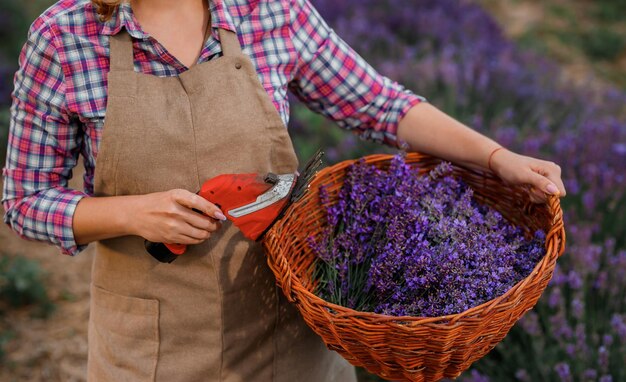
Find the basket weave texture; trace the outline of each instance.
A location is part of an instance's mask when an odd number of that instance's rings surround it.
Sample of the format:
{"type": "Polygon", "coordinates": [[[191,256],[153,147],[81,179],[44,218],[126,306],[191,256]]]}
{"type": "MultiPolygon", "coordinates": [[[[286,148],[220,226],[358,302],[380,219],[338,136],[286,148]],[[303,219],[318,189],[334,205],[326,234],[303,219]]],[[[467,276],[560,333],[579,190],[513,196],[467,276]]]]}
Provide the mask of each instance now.
{"type": "MultiPolygon", "coordinates": [[[[311,183],[309,192],[299,201],[290,206],[283,219],[277,222],[265,236],[263,241],[269,265],[288,300],[295,304],[306,322],[323,340],[329,349],[336,351],[352,364],[389,380],[424,381],[437,381],[443,378],[455,378],[499,343],[518,319],[535,305],[552,276],[557,259],[564,251],[565,235],[559,198],[552,195],[544,205],[530,202],[527,192],[521,187],[510,187],[491,174],[454,166],[454,175],[462,178],[473,190],[476,199],[493,207],[511,222],[530,233],[542,228],[546,234],[545,254],[529,276],[522,280],[501,296],[458,314],[438,317],[398,317],[366,312],[360,312],[324,301],[313,293],[315,285],[311,277],[314,254],[306,242],[306,238],[319,232],[326,223],[325,212],[318,195],[319,185],[326,184],[330,199],[330,203],[334,203],[341,188],[347,167],[356,161],[350,160],[324,169],[317,174],[311,183]]],[[[440,163],[440,159],[417,153],[409,153],[405,163],[418,168],[422,175],[440,163]]],[[[386,169],[393,155],[372,155],[362,158],[368,163],[386,169]]]]}

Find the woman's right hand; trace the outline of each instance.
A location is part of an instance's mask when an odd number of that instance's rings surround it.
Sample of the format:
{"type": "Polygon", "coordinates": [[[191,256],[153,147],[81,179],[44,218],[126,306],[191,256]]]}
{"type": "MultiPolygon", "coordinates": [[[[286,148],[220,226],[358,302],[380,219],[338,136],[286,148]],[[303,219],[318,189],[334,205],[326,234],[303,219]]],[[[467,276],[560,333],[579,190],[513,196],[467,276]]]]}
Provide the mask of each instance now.
{"type": "Polygon", "coordinates": [[[208,239],[212,233],[221,228],[221,221],[227,219],[217,206],[198,195],[183,189],[172,189],[172,190],[141,195],[135,195],[133,200],[130,227],[132,233],[153,242],[160,242],[168,244],[175,243],[189,245],[198,244],[208,239]],[[194,211],[191,209],[202,210],[203,214],[194,211]]]}

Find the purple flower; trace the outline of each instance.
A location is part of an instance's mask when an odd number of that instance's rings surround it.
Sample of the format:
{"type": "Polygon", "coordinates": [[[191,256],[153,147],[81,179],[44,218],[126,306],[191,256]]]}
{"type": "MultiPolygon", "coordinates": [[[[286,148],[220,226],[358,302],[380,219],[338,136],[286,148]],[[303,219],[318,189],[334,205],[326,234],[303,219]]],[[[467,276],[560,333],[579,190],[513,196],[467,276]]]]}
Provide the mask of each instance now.
{"type": "Polygon", "coordinates": [[[605,373],[608,372],[609,364],[609,352],[608,348],[603,345],[598,348],[598,365],[600,370],[605,373]]]}
{"type": "Polygon", "coordinates": [[[540,327],[537,313],[533,311],[530,311],[522,317],[519,322],[521,327],[530,335],[537,336],[541,334],[541,329],[540,327]]]}
{"type": "Polygon", "coordinates": [[[562,362],[555,365],[554,369],[562,382],[570,382],[572,381],[572,377],[569,364],[562,362]]]}
{"type": "MultiPolygon", "coordinates": [[[[317,269],[321,281],[318,292],[322,297],[346,306],[391,315],[437,316],[458,313],[501,295],[517,282],[528,275],[543,255],[544,234],[539,232],[530,240],[525,239],[522,230],[509,224],[498,212],[476,202],[471,189],[452,175],[453,169],[449,163],[441,163],[424,176],[419,176],[418,171],[405,163],[403,156],[397,155],[391,160],[387,171],[359,162],[349,168],[335,204],[327,206],[327,225],[316,242],[309,243],[322,262],[317,269]],[[325,285],[340,286],[339,293],[323,289],[325,285]],[[337,277],[331,284],[324,278],[337,277]],[[324,269],[329,266],[334,268],[333,273],[324,269]]],[[[328,198],[321,190],[320,198],[328,198]]]]}
{"type": "Polygon", "coordinates": [[[515,372],[515,377],[518,381],[525,382],[531,382],[532,380],[527,371],[528,370],[522,369],[520,369],[515,372]]]}
{"type": "Polygon", "coordinates": [[[489,382],[491,381],[489,377],[485,375],[482,374],[476,370],[472,370],[471,369],[470,374],[468,381],[475,382],[489,382]]]}
{"type": "Polygon", "coordinates": [[[586,381],[596,381],[598,374],[597,370],[593,369],[588,369],[583,372],[583,379],[586,381]]]}
{"type": "Polygon", "coordinates": [[[556,308],[561,305],[562,305],[562,298],[560,289],[554,289],[550,290],[550,294],[548,300],[548,305],[552,308],[556,308]]]}
{"type": "Polygon", "coordinates": [[[576,271],[572,270],[569,274],[568,276],[569,282],[570,287],[573,289],[580,289],[582,286],[582,281],[580,276],[576,271]]]}
{"type": "MultiPolygon", "coordinates": [[[[626,169],[624,158],[626,143],[626,92],[617,88],[575,85],[558,81],[561,69],[542,55],[520,49],[507,39],[490,15],[473,2],[450,0],[370,0],[348,1],[312,0],[338,34],[384,74],[427,97],[430,102],[515,150],[556,162],[561,166],[569,196],[561,200],[567,232],[567,251],[559,260],[552,280],[533,311],[538,316],[537,327],[521,321],[478,369],[496,381],[514,380],[516,370],[524,367],[533,381],[547,379],[557,363],[567,362],[574,380],[583,380],[584,370],[595,370],[593,381],[609,377],[616,381],[626,380],[626,374],[621,361],[626,355],[626,335],[623,292],[626,288],[626,169]],[[599,357],[598,348],[603,345],[610,354],[608,372],[598,371],[599,357]],[[534,357],[527,357],[529,349],[533,349],[534,357]],[[609,345],[605,336],[610,336],[613,342],[609,345]]],[[[380,146],[353,145],[351,133],[335,140],[336,134],[327,134],[332,123],[302,112],[302,107],[297,106],[293,126],[307,126],[311,133],[298,129],[297,139],[333,137],[332,141],[325,140],[323,145],[335,147],[340,160],[382,151],[380,146]]],[[[431,273],[416,267],[407,282],[410,286],[440,283],[431,273]]],[[[403,270],[392,263],[401,257],[390,249],[384,262],[391,273],[402,274],[403,270]]],[[[475,297],[477,289],[470,288],[470,294],[459,291],[459,296],[475,297]]],[[[422,259],[429,260],[441,253],[431,250],[422,259]]],[[[420,301],[421,309],[428,309],[432,300],[420,301]]],[[[423,248],[428,237],[414,238],[423,248]]],[[[480,218],[475,215],[469,219],[472,224],[480,223],[480,218]]],[[[455,231],[444,225],[446,238],[455,231]]],[[[380,283],[392,280],[379,275],[380,283]]],[[[386,301],[387,309],[393,309],[393,302],[386,301]]],[[[385,290],[391,291],[392,287],[383,285],[385,290]]]]}
{"type": "Polygon", "coordinates": [[[615,313],[611,318],[611,324],[613,328],[613,329],[617,334],[622,342],[626,344],[626,318],[625,320],[626,315],[622,315],[615,313]]]}
{"type": "Polygon", "coordinates": [[[571,307],[573,316],[578,319],[582,319],[584,311],[584,304],[580,298],[574,298],[571,303],[571,307]]]}

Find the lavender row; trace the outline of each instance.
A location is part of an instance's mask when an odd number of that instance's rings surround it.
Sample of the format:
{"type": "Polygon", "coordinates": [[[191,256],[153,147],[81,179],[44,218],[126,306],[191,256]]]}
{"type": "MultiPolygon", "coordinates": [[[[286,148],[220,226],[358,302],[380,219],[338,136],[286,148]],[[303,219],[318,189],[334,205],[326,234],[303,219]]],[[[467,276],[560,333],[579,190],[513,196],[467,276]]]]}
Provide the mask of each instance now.
{"type": "MultiPolygon", "coordinates": [[[[494,20],[480,7],[468,1],[444,0],[312,0],[329,23],[343,38],[380,71],[429,99],[431,103],[514,150],[554,161],[561,165],[568,195],[562,202],[568,239],[566,254],[559,260],[554,278],[535,309],[526,316],[494,351],[461,379],[481,381],[611,381],[626,380],[624,362],[626,355],[626,146],[626,94],[616,89],[598,88],[591,77],[586,86],[572,84],[556,65],[538,54],[522,51],[506,38],[494,20]]],[[[295,106],[292,127],[296,132],[296,144],[304,153],[313,150],[302,141],[331,148],[328,155],[336,161],[382,151],[382,147],[357,143],[353,134],[339,134],[337,127],[295,106]]]]}

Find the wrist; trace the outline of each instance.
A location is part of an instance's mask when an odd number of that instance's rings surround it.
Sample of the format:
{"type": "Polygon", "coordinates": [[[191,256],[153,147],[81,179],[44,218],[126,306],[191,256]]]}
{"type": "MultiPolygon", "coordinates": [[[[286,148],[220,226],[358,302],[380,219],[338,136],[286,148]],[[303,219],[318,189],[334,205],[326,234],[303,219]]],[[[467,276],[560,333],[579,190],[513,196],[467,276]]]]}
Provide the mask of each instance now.
{"type": "Polygon", "coordinates": [[[494,169],[493,165],[494,157],[497,153],[501,151],[506,150],[502,145],[491,150],[489,156],[488,154],[487,164],[486,168],[490,171],[494,173],[496,172],[494,169]]]}
{"type": "Polygon", "coordinates": [[[116,221],[115,223],[119,230],[124,235],[139,235],[138,218],[140,206],[139,199],[140,195],[128,195],[120,198],[119,208],[119,212],[116,216],[116,221]]]}

